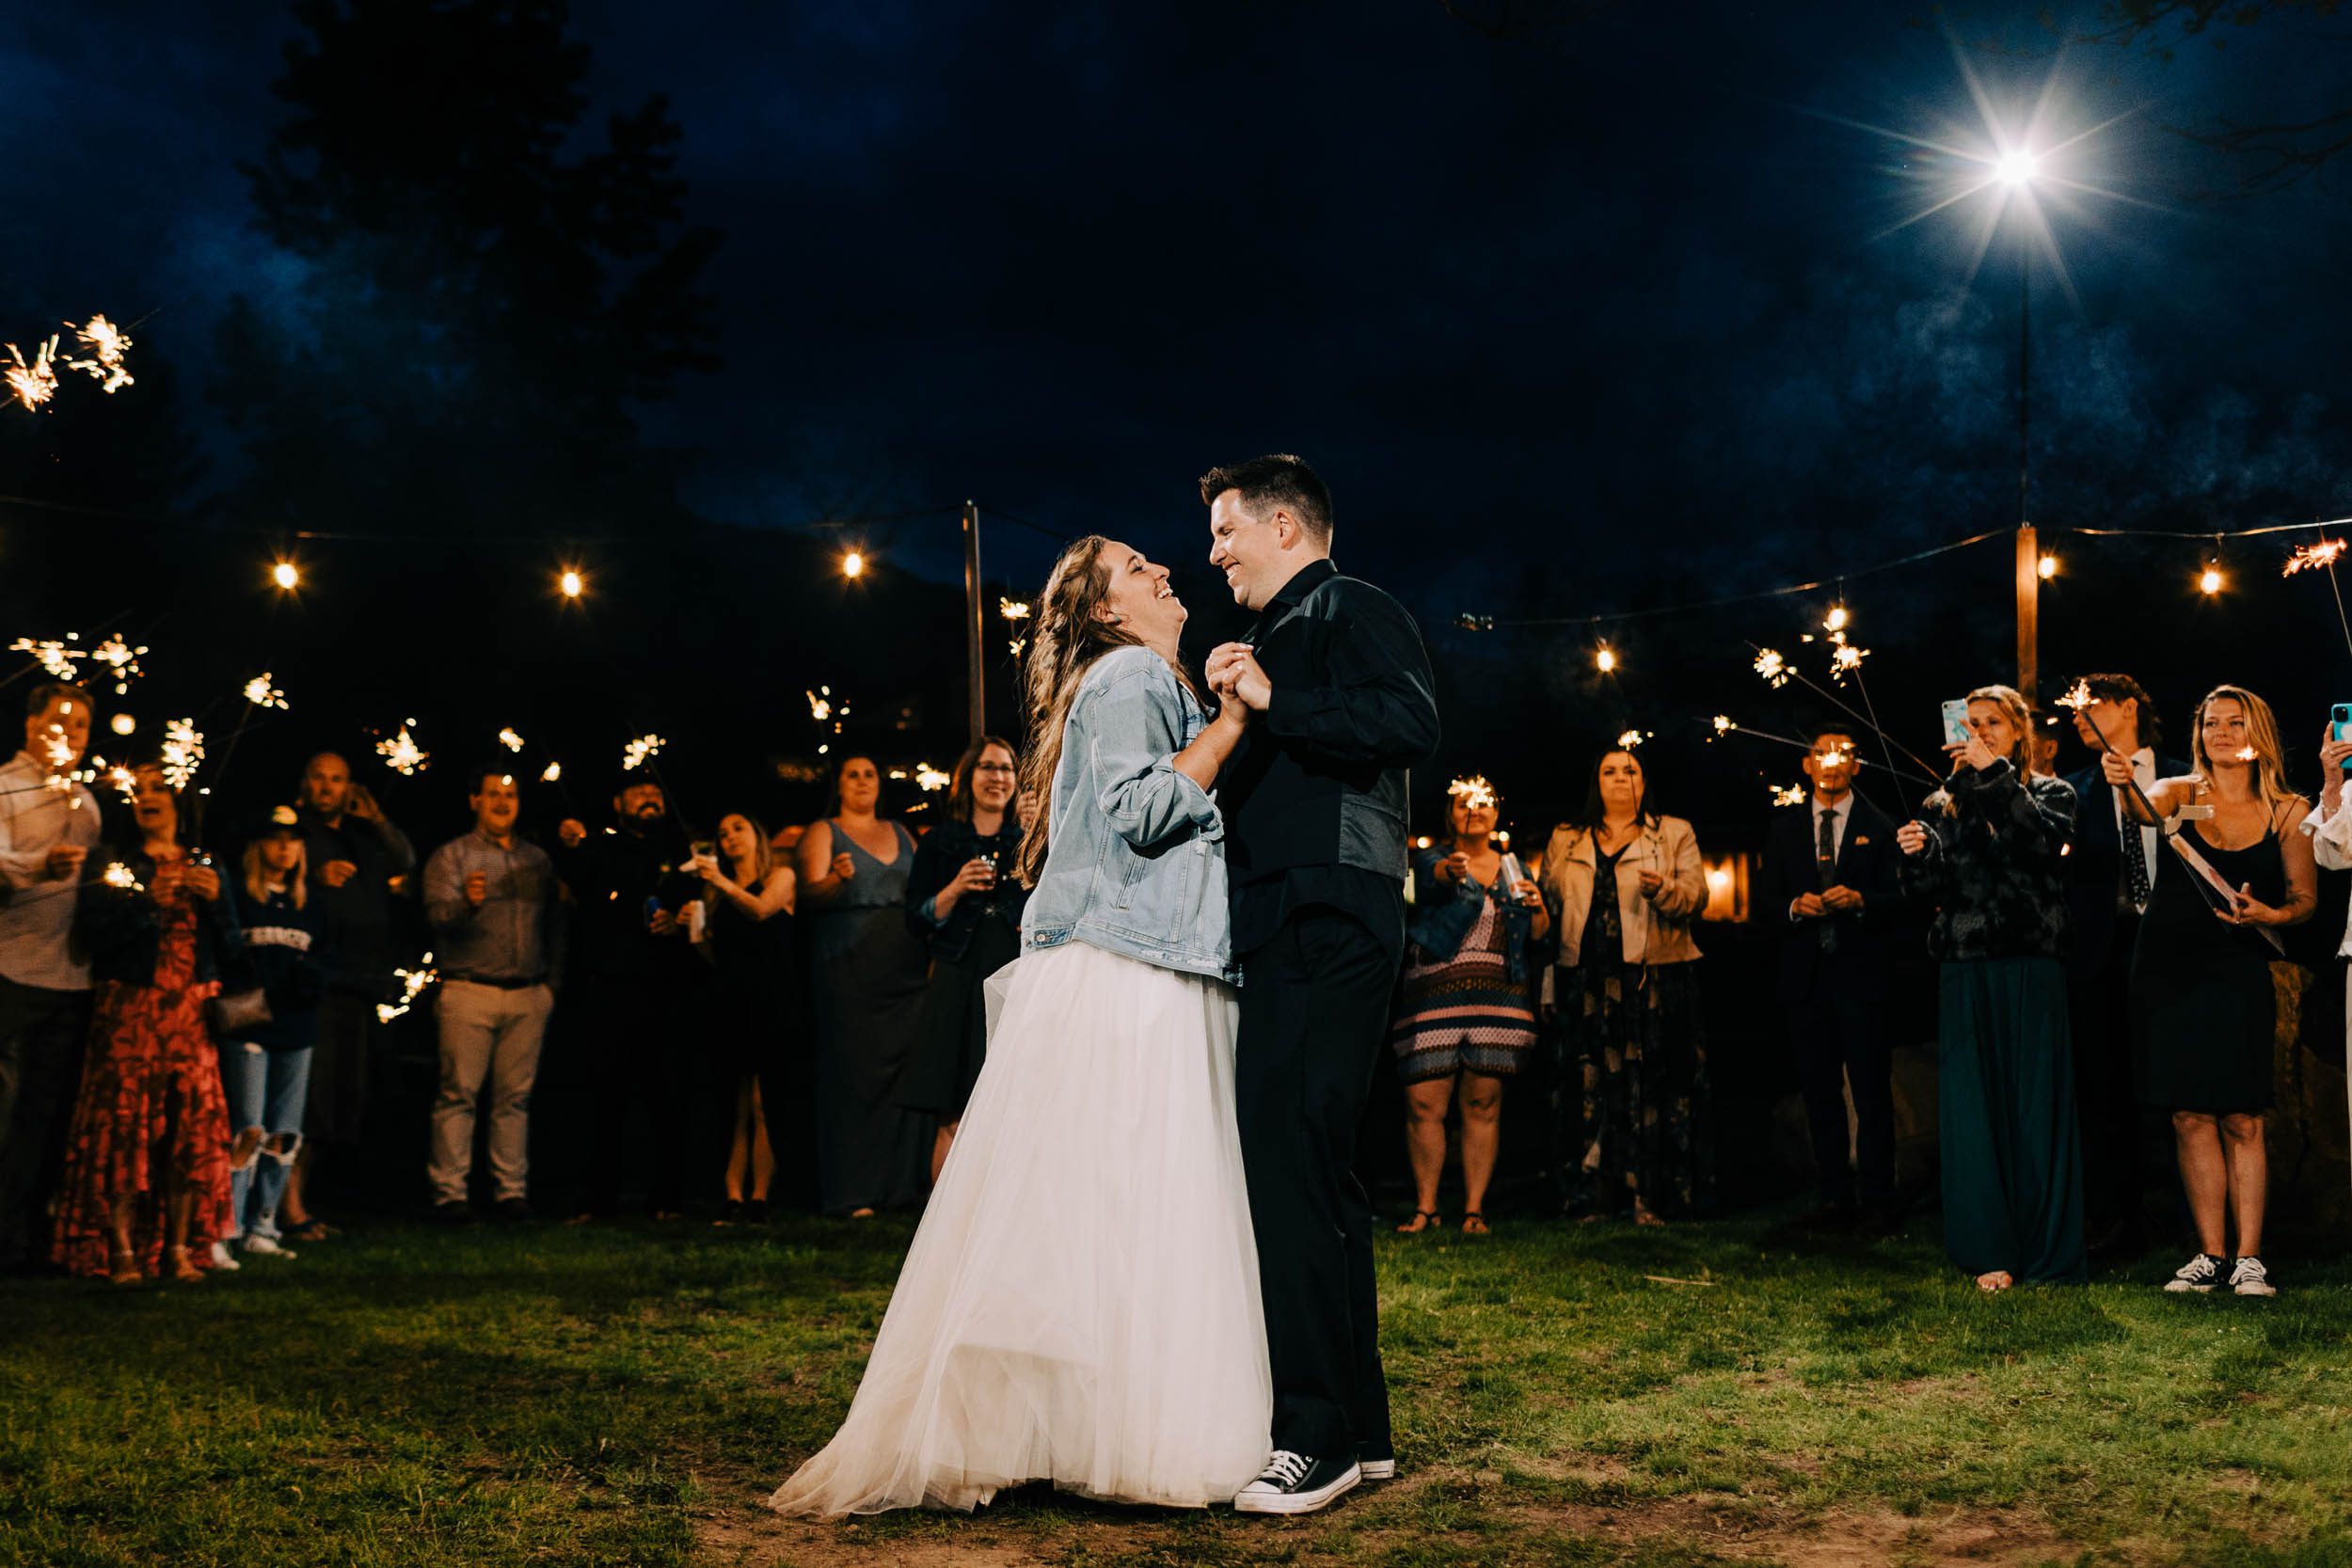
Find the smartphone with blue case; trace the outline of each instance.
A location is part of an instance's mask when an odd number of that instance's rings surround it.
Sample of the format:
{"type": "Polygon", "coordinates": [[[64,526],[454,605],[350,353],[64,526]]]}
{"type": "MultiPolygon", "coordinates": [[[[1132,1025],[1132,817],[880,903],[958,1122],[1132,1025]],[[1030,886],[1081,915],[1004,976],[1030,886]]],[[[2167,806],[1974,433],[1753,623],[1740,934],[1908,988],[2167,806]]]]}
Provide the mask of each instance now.
{"type": "Polygon", "coordinates": [[[1944,701],[1941,710],[1944,742],[1946,746],[1964,746],[1970,741],[1973,733],[1968,722],[1968,704],[1964,698],[1944,701]]]}
{"type": "MultiPolygon", "coordinates": [[[[2352,704],[2337,704],[2332,710],[2330,733],[2333,739],[2342,740],[2352,739],[2352,704]]],[[[2342,771],[2352,774],[2352,757],[2347,757],[2339,765],[2342,771]]]]}

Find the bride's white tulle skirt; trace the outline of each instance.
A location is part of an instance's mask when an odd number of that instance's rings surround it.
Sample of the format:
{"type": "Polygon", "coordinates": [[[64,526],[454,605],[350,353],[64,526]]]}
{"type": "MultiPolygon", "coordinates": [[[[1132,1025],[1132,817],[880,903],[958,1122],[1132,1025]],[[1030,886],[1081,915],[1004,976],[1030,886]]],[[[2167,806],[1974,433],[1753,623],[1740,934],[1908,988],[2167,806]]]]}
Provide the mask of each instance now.
{"type": "Polygon", "coordinates": [[[1004,1488],[1037,1480],[1094,1498],[1184,1507],[1226,1500],[1258,1473],[1267,1454],[1271,1383],[1233,1101],[1236,1004],[1229,988],[1074,942],[1023,956],[993,980],[989,1054],[904,1264],[862,1383],[839,1433],[769,1500],[780,1513],[828,1517],[920,1505],[970,1510],[1004,1488]]]}

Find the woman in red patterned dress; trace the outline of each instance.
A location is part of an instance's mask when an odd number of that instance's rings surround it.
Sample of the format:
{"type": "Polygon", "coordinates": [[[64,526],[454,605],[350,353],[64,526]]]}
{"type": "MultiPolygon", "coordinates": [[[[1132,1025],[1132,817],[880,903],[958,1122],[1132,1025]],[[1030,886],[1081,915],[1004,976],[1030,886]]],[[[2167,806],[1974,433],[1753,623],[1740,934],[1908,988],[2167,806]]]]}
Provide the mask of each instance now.
{"type": "Polygon", "coordinates": [[[228,1223],[230,1125],[215,1051],[204,1020],[204,1002],[218,990],[221,964],[240,944],[233,904],[221,898],[220,877],[202,858],[192,861],[178,841],[178,798],[156,768],[138,769],[132,809],[141,841],[138,847],[93,857],[78,896],[74,934],[90,954],[97,988],[91,1039],[72,1118],[52,1259],[73,1273],[130,1285],[150,1275],[185,1281],[199,1280],[228,1223]]]}

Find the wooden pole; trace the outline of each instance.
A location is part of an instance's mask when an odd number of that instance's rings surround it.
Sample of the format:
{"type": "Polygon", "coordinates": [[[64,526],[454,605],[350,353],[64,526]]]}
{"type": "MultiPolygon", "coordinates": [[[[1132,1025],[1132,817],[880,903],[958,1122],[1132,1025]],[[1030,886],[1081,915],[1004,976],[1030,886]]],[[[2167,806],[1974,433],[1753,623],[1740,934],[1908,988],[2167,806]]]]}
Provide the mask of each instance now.
{"type": "Polygon", "coordinates": [[[2016,634],[2018,676],[2017,689],[2030,704],[2038,703],[2038,641],[2039,552],[2035,527],[2028,523],[2020,523],[2015,535],[2016,634]]]}
{"type": "Polygon", "coordinates": [[[975,502],[967,499],[962,512],[966,598],[966,643],[970,740],[975,743],[987,732],[985,704],[984,629],[978,512],[975,502]]]}

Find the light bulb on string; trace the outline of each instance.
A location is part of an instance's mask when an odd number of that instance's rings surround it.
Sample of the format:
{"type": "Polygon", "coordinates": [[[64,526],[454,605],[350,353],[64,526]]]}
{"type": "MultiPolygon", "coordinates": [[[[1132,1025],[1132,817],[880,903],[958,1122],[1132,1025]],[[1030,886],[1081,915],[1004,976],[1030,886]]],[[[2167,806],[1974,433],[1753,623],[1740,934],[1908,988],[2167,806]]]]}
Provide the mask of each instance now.
{"type": "Polygon", "coordinates": [[[300,585],[301,574],[295,562],[289,559],[280,558],[274,562],[270,574],[271,579],[280,591],[292,592],[300,585]]]}
{"type": "Polygon", "coordinates": [[[2054,554],[2045,553],[2041,556],[2037,563],[2037,576],[2044,581],[2052,579],[2058,575],[2059,568],[2058,558],[2054,554]]]}
{"type": "Polygon", "coordinates": [[[585,581],[583,574],[576,567],[565,567],[560,572],[557,581],[558,590],[564,598],[578,600],[584,592],[585,581]]]}
{"type": "Polygon", "coordinates": [[[841,557],[840,566],[843,576],[853,580],[863,578],[866,565],[866,559],[862,551],[851,549],[841,557]]]}
{"type": "Polygon", "coordinates": [[[1610,674],[1615,672],[1618,661],[1616,652],[1605,642],[1601,642],[1597,647],[1594,657],[1595,667],[1603,674],[1610,674]]]}
{"type": "Polygon", "coordinates": [[[2206,565],[2198,578],[2197,585],[2201,593],[2208,596],[2217,595],[2225,585],[2225,579],[2217,561],[2210,561],[2206,565]]]}

